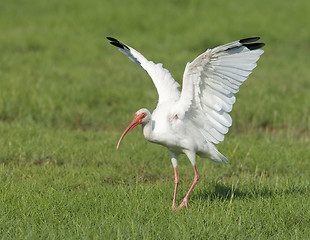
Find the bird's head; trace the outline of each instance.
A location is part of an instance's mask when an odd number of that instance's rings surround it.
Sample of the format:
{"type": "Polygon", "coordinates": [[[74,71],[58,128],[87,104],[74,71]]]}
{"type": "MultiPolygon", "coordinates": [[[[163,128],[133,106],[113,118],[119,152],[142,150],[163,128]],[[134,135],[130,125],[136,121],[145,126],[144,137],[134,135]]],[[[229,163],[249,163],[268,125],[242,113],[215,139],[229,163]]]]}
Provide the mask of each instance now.
{"type": "Polygon", "coordinates": [[[143,108],[139,110],[135,113],[135,116],[133,120],[125,130],[121,136],[117,145],[116,150],[118,150],[120,144],[125,135],[132,129],[136,126],[140,124],[144,125],[148,123],[151,119],[151,114],[147,109],[143,108]]]}

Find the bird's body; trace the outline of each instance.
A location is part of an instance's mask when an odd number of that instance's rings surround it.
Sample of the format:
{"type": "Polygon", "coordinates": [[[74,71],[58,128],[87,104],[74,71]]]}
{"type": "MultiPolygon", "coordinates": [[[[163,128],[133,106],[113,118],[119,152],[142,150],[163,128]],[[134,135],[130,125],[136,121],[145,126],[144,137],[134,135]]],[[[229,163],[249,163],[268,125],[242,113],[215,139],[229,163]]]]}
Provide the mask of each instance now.
{"type": "Polygon", "coordinates": [[[187,118],[180,120],[177,115],[172,113],[177,102],[166,102],[159,105],[154,111],[151,116],[151,120],[144,125],[142,125],[142,129],[144,136],[147,140],[151,142],[160,144],[168,148],[170,152],[172,152],[178,155],[185,152],[183,151],[189,151],[197,153],[201,157],[209,158],[216,162],[222,162],[222,158],[219,158],[219,153],[214,145],[210,142],[205,140],[205,138],[200,129],[195,126],[195,122],[187,118]]]}
{"type": "Polygon", "coordinates": [[[196,166],[196,154],[204,158],[208,158],[217,163],[229,161],[219,152],[214,144],[224,140],[224,136],[233,122],[229,114],[235,101],[234,94],[238,92],[241,84],[247,79],[249,75],[256,66],[256,62],[264,50],[258,49],[265,45],[261,43],[253,43],[260,38],[250,38],[237,41],[208,50],[199,56],[192,62],[187,64],[185,70],[183,77],[183,88],[181,93],[179,90],[179,84],[175,82],[168,70],[164,69],[161,64],[156,64],[148,60],[137,51],[113,38],[108,38],[112,44],[116,46],[133,61],[146,70],[151,77],[157,90],[159,97],[158,104],[152,115],[147,109],[143,108],[137,111],[134,119],[124,132],[118,142],[117,149],[126,133],[139,124],[142,124],[142,128],[144,136],[148,141],[162,145],[168,148],[175,173],[175,188],[172,208],[175,209],[176,196],[179,179],[177,171],[177,164],[178,156],[183,153],[187,155],[193,166],[195,174],[194,182],[184,199],[179,208],[184,206],[188,207],[187,201],[190,194],[197,182],[199,178],[196,166]]]}

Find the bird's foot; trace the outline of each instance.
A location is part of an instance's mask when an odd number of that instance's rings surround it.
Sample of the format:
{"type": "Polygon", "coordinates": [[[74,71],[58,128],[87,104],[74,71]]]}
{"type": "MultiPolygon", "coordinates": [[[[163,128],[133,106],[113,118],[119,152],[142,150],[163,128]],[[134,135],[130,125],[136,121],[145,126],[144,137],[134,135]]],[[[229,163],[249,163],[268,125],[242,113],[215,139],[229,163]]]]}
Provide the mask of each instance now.
{"type": "Polygon", "coordinates": [[[185,206],[187,210],[188,208],[188,206],[187,199],[184,199],[178,208],[179,209],[180,209],[185,206]]]}
{"type": "Polygon", "coordinates": [[[177,209],[175,203],[172,205],[172,211],[176,211],[177,209]]]}

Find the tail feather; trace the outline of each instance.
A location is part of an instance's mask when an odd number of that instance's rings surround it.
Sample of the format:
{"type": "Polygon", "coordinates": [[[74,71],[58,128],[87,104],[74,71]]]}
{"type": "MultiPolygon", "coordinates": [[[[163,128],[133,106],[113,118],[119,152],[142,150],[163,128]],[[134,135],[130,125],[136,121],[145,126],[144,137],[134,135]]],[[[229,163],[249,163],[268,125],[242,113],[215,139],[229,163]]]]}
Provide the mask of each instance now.
{"type": "Polygon", "coordinates": [[[200,156],[205,158],[209,158],[211,160],[216,163],[221,163],[223,162],[227,164],[229,163],[229,161],[224,155],[220,153],[216,147],[216,146],[211,143],[209,144],[208,145],[208,151],[206,151],[203,153],[199,153],[200,156]]]}
{"type": "Polygon", "coordinates": [[[220,163],[223,162],[227,164],[229,163],[229,160],[222,154],[216,149],[216,156],[218,157],[214,158],[211,158],[212,161],[216,163],[220,163]]]}

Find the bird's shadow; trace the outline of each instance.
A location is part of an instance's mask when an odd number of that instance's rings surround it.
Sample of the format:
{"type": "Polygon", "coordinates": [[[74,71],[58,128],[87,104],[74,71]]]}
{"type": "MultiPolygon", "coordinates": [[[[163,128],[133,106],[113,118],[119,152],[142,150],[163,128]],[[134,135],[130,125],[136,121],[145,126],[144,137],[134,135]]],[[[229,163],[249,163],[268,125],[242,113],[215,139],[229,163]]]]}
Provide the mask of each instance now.
{"type": "Polygon", "coordinates": [[[225,185],[220,183],[216,183],[213,187],[209,189],[205,188],[201,189],[197,189],[198,191],[191,197],[194,199],[201,199],[207,201],[207,200],[212,202],[215,201],[229,201],[233,199],[236,200],[240,200],[258,198],[272,198],[278,195],[305,194],[309,191],[306,186],[292,186],[286,189],[271,189],[266,186],[253,186],[252,190],[238,189],[238,187],[225,185]]]}

